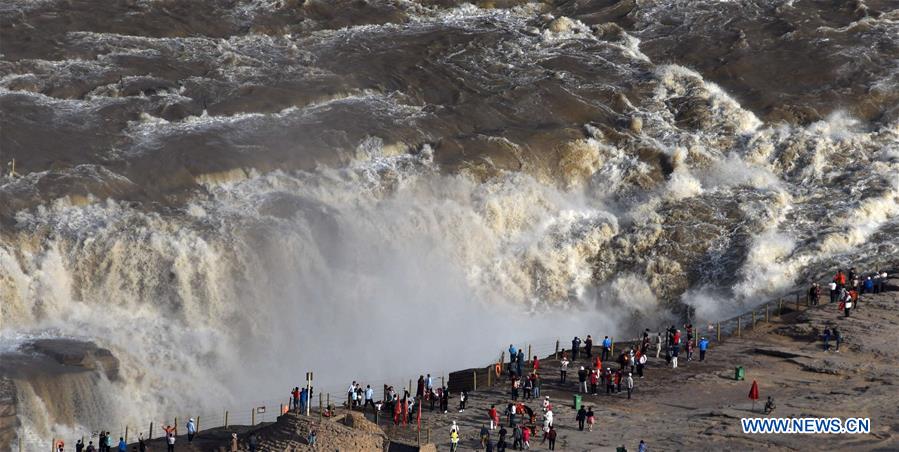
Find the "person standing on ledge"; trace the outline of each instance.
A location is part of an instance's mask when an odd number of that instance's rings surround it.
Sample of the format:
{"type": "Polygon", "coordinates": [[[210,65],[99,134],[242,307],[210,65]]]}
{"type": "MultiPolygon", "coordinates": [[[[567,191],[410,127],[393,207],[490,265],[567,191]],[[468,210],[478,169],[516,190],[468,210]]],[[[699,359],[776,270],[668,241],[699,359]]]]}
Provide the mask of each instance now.
{"type": "Polygon", "coordinates": [[[580,350],[581,341],[576,335],[572,341],[572,356],[571,360],[576,361],[578,356],[579,348],[580,350]]]}
{"type": "Polygon", "coordinates": [[[494,405],[491,405],[491,407],[488,411],[488,416],[490,420],[490,430],[495,430],[499,423],[499,417],[498,412],[494,405]]]}
{"type": "Polygon", "coordinates": [[[656,359],[660,359],[660,353],[662,349],[662,345],[663,341],[661,332],[657,332],[655,340],[656,340],[656,359]]]}
{"type": "Polygon", "coordinates": [[[608,335],[604,337],[602,344],[603,349],[601,356],[601,361],[606,361],[611,354],[611,348],[612,342],[608,335]]]}
{"type": "Polygon", "coordinates": [[[702,337],[699,342],[700,360],[698,361],[702,362],[704,361],[706,352],[708,348],[709,342],[708,338],[702,337]]]}
{"type": "Polygon", "coordinates": [[[576,417],[577,422],[579,431],[583,431],[587,416],[587,412],[583,404],[577,412],[576,417]]]}
{"type": "Polygon", "coordinates": [[[836,281],[833,281],[829,283],[830,298],[830,303],[832,304],[836,302],[838,298],[839,292],[836,281]]]}
{"type": "Polygon", "coordinates": [[[592,336],[588,334],[586,339],[584,343],[584,347],[585,355],[588,360],[592,357],[592,349],[593,343],[592,336]]]}
{"type": "Polygon", "coordinates": [[[555,443],[557,435],[557,433],[553,426],[551,425],[548,434],[547,432],[547,437],[549,444],[549,450],[555,450],[555,443]]]}
{"type": "Polygon", "coordinates": [[[187,424],[186,425],[188,440],[189,444],[191,442],[195,436],[197,432],[197,430],[194,418],[190,418],[187,424]]]}
{"type": "Polygon", "coordinates": [[[628,374],[625,381],[628,397],[628,399],[631,399],[631,397],[634,387],[634,381],[631,373],[628,373],[628,374]]]}
{"type": "Polygon", "coordinates": [[[525,359],[525,358],[524,354],[522,350],[519,350],[516,359],[517,373],[518,377],[523,375],[523,367],[525,359]]]}
{"type": "Polygon", "coordinates": [[[840,345],[842,341],[842,337],[838,327],[835,326],[832,332],[833,337],[835,341],[836,346],[835,348],[835,352],[839,352],[840,350],[840,345]]]}
{"type": "Polygon", "coordinates": [[[566,383],[567,373],[569,364],[570,364],[566,357],[564,356],[563,356],[560,362],[560,383],[566,383]]]}

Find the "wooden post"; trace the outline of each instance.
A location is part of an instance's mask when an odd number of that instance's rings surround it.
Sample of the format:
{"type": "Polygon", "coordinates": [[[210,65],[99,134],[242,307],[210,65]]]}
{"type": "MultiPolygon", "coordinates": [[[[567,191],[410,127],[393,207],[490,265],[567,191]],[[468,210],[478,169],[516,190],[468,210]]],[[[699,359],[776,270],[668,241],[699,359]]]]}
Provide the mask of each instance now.
{"type": "Polygon", "coordinates": [[[56,438],[52,438],[51,441],[51,451],[49,452],[57,452],[55,451],[56,447],[56,438]]]}
{"type": "Polygon", "coordinates": [[[717,339],[716,342],[720,342],[721,340],[721,333],[720,322],[716,322],[716,335],[717,339]]]}
{"type": "Polygon", "coordinates": [[[412,390],[412,379],[410,379],[409,382],[408,387],[408,391],[410,395],[414,394],[412,390]]]}
{"type": "Polygon", "coordinates": [[[492,386],[492,376],[493,370],[490,365],[487,368],[487,386],[490,387],[492,386]]]}
{"type": "Polygon", "coordinates": [[[741,316],[738,316],[737,319],[737,337],[741,337],[741,316]]]}
{"type": "MultiPolygon", "coordinates": [[[[327,393],[326,396],[326,406],[329,407],[330,407],[330,393],[327,393]]],[[[386,391],[385,394],[384,400],[386,400],[386,391]]]]}
{"type": "Polygon", "coordinates": [[[251,425],[255,426],[256,425],[255,416],[256,412],[255,408],[252,408],[251,411],[251,425]]]}
{"type": "Polygon", "coordinates": [[[555,344],[555,359],[559,360],[559,352],[560,342],[557,338],[557,340],[555,344]]]}
{"type": "Polygon", "coordinates": [[[126,444],[128,443],[129,429],[130,428],[126,425],[125,427],[124,440],[126,444]]]}
{"type": "Polygon", "coordinates": [[[323,405],[322,407],[323,401],[323,397],[321,393],[319,393],[319,420],[320,424],[322,422],[323,412],[323,405]]]}
{"type": "MultiPolygon", "coordinates": [[[[199,414],[196,418],[196,432],[199,433],[200,431],[200,418],[199,414]]],[[[280,413],[279,414],[280,416],[280,413]]]]}
{"type": "Polygon", "coordinates": [[[179,418],[175,417],[173,426],[176,437],[177,436],[178,426],[178,419],[179,418]]]}
{"type": "Polygon", "coordinates": [[[477,389],[477,374],[476,370],[473,370],[473,389],[471,390],[476,391],[477,389]]]}
{"type": "MultiPolygon", "coordinates": [[[[612,340],[610,346],[610,355],[614,356],[614,352],[615,344],[614,340],[612,340]]],[[[572,353],[574,353],[573,351],[572,353]]]]}
{"type": "Polygon", "coordinates": [[[502,350],[501,355],[500,363],[503,364],[505,363],[505,351],[503,351],[502,350]]]}
{"type": "MultiPolygon", "coordinates": [[[[149,427],[148,434],[148,440],[153,438],[153,430],[154,424],[155,423],[151,422],[149,427]]],[[[226,416],[226,427],[227,425],[227,414],[226,416]]]]}
{"type": "Polygon", "coordinates": [[[531,362],[532,358],[532,347],[529,343],[528,348],[528,354],[525,361],[527,363],[531,362]]]}
{"type": "Polygon", "coordinates": [[[230,413],[226,410],[224,414],[224,427],[227,428],[228,428],[229,424],[228,420],[229,414],[230,413]]]}
{"type": "Polygon", "coordinates": [[[445,380],[443,374],[441,377],[441,387],[445,387],[445,380]]]}
{"type": "Polygon", "coordinates": [[[765,308],[765,321],[766,323],[770,323],[769,309],[770,303],[766,303],[765,308]]]}

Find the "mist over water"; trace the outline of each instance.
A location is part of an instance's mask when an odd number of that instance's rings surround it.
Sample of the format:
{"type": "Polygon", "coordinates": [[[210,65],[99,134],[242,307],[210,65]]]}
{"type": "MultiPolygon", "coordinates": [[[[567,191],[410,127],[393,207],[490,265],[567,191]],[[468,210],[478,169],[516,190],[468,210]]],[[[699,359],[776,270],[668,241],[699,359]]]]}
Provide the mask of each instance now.
{"type": "Polygon", "coordinates": [[[690,8],[662,2],[592,2],[588,6],[524,4],[502,9],[389,2],[320,3],[249,2],[232,9],[209,3],[221,20],[213,24],[185,12],[187,23],[163,29],[177,1],[114,5],[130,12],[103,23],[70,3],[68,25],[38,12],[62,7],[51,2],[1,7],[5,25],[43,24],[47,34],[28,42],[6,34],[0,80],[3,162],[16,157],[21,175],[2,179],[0,201],[0,351],[13,350],[31,338],[60,337],[87,339],[110,349],[121,360],[120,379],[75,382],[81,406],[48,406],[38,381],[19,389],[23,436],[102,428],[282,397],[312,369],[321,388],[342,390],[350,380],[403,382],[424,372],[439,373],[494,361],[502,346],[588,334],[625,336],[681,317],[689,306],[700,321],[724,318],[841,266],[870,271],[899,257],[899,125],[895,109],[896,13],[870,1],[865,14],[837,8],[817,16],[805,2],[754,2],[759,14],[778,16],[796,30],[772,38],[773,28],[745,26],[737,36],[702,18],[734,13],[719,2],[692,2],[690,8]],[[767,45],[776,38],[794,52],[830,45],[820,70],[831,75],[855,66],[857,76],[813,77],[806,66],[778,85],[790,65],[767,45]],[[707,30],[666,29],[672,17],[707,25],[707,30]],[[693,54],[673,59],[667,53],[679,40],[697,47],[693,54]],[[700,55],[726,48],[716,69],[700,55]],[[859,48],[879,58],[880,64],[851,57],[859,48]],[[795,85],[822,86],[834,89],[802,91],[795,85]],[[709,45],[703,31],[719,40],[709,45]]]}

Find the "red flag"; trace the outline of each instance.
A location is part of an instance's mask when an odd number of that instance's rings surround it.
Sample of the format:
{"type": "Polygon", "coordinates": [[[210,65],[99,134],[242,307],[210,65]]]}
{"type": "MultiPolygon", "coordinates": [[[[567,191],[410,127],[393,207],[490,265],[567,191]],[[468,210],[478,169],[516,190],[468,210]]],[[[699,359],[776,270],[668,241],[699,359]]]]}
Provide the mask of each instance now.
{"type": "Polygon", "coordinates": [[[759,397],[759,391],[757,383],[755,380],[753,380],[750,392],[748,397],[753,400],[757,400],[759,397]]]}

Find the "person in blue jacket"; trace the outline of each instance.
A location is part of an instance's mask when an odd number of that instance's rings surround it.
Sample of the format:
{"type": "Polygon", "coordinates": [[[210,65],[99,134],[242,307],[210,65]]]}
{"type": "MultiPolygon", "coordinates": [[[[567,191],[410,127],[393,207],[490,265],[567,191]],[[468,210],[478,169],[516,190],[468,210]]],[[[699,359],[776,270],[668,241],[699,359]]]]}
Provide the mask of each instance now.
{"type": "Polygon", "coordinates": [[[610,356],[611,352],[611,346],[612,342],[610,338],[606,335],[602,343],[603,351],[602,349],[601,361],[606,361],[609,356],[610,356]]]}
{"type": "Polygon", "coordinates": [[[196,434],[197,430],[194,418],[190,418],[186,425],[188,440],[189,444],[193,439],[196,434]]]}
{"type": "Polygon", "coordinates": [[[117,450],[120,452],[127,452],[127,445],[122,437],[121,436],[119,442],[117,446],[117,450]]]}
{"type": "Polygon", "coordinates": [[[700,360],[700,362],[704,361],[706,351],[707,351],[709,343],[708,339],[704,337],[702,337],[699,342],[700,360]]]}

